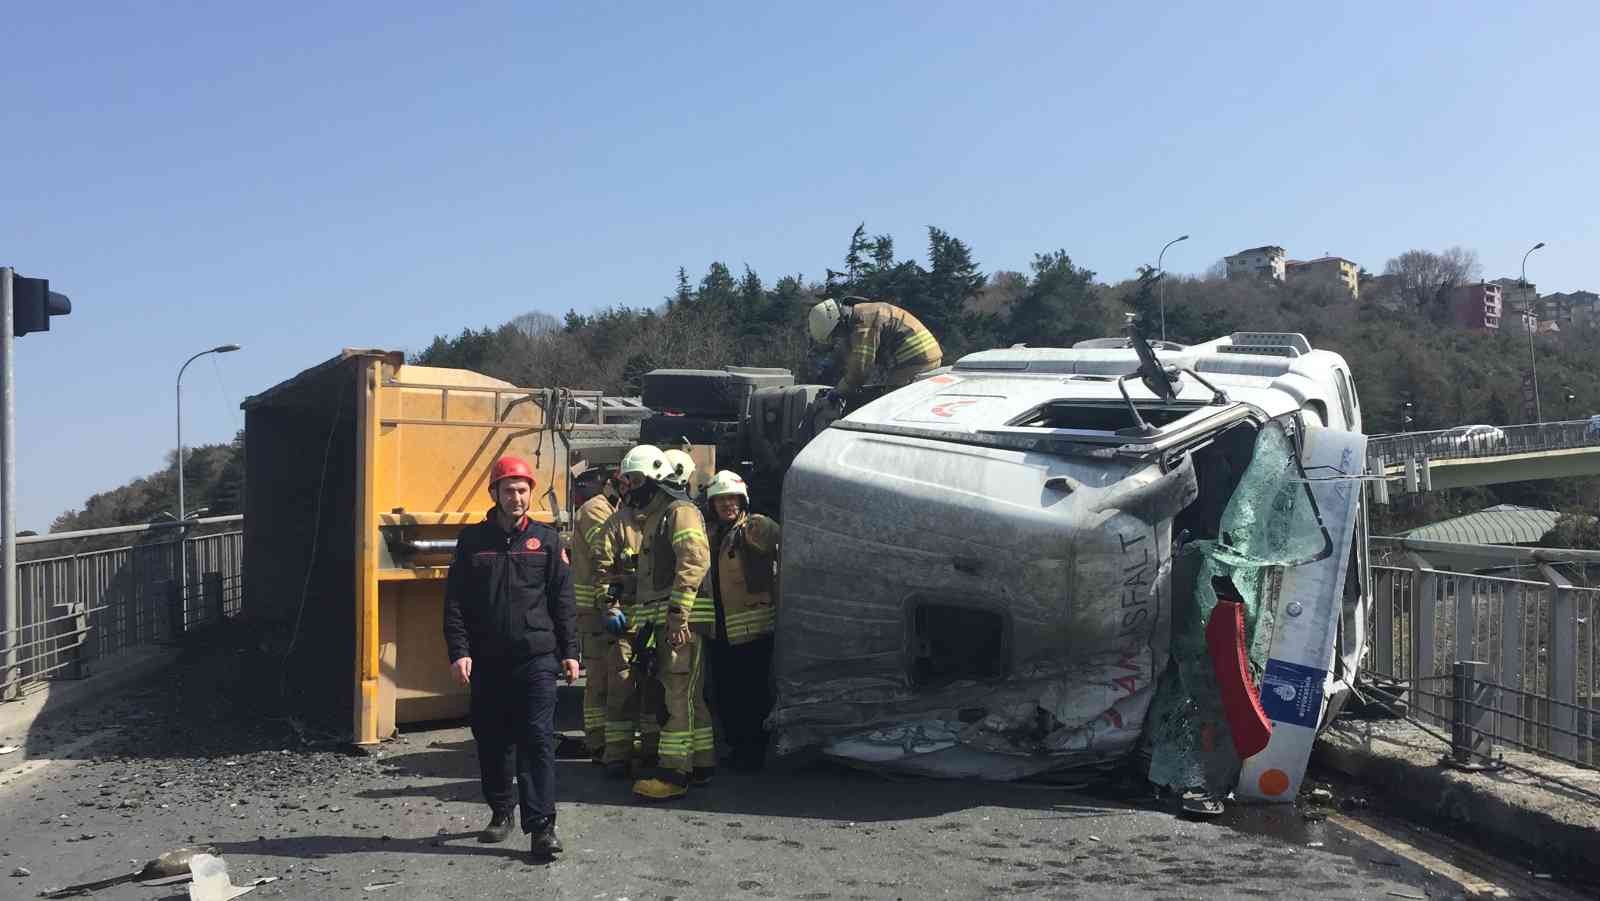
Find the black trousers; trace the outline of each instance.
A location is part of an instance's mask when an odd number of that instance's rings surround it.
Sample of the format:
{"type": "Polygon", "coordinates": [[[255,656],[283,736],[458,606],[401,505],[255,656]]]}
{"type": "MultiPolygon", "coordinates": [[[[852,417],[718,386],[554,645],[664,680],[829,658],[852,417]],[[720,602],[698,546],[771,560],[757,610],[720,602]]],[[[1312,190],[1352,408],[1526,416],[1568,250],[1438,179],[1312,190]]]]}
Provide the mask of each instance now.
{"type": "Polygon", "coordinates": [[[774,641],[770,635],[746,643],[735,645],[719,640],[710,644],[713,688],[718,714],[722,722],[722,734],[733,752],[736,764],[760,765],[764,757],[767,738],[764,722],[774,704],[770,681],[774,641]]]}
{"type": "Polygon", "coordinates": [[[470,720],[479,760],[481,785],[485,800],[495,812],[508,812],[520,801],[522,831],[531,833],[543,819],[555,817],[555,752],[554,716],[556,703],[556,662],[552,659],[540,658],[515,665],[475,664],[471,677],[470,720]],[[513,772],[518,786],[513,794],[513,772]]]}

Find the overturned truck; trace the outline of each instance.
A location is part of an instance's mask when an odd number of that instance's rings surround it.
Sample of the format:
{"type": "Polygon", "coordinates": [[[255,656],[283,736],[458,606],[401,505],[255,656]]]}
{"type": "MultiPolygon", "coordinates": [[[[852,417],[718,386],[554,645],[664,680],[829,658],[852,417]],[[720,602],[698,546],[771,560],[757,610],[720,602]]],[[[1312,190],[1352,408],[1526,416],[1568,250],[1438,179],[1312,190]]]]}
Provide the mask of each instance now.
{"type": "Polygon", "coordinates": [[[1007,780],[1137,759],[1157,785],[1285,801],[1296,794],[1316,732],[1344,703],[1362,653],[1368,600],[1361,476],[1365,456],[1359,402],[1345,361],[1296,334],[1240,333],[1190,347],[1106,338],[1066,349],[1018,348],[980,352],[856,410],[821,433],[798,454],[786,477],[773,725],[781,754],[811,747],[838,759],[928,775],[1007,780]]]}

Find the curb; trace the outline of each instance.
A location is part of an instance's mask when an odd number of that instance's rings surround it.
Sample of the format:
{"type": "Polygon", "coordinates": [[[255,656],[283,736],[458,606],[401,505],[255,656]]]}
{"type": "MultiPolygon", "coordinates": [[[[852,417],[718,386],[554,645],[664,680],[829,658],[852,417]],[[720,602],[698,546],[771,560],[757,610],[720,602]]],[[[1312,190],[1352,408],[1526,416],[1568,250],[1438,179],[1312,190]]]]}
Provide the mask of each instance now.
{"type": "MultiPolygon", "coordinates": [[[[1313,759],[1321,766],[1340,773],[1373,789],[1374,801],[1401,816],[1430,825],[1442,825],[1500,853],[1514,850],[1560,876],[1587,882],[1600,881],[1600,803],[1577,793],[1514,771],[1466,773],[1440,764],[1445,746],[1410,723],[1391,721],[1341,721],[1325,732],[1316,745],[1313,759]]],[[[1507,760],[1600,792],[1600,774],[1533,755],[1506,751],[1507,760]]]]}

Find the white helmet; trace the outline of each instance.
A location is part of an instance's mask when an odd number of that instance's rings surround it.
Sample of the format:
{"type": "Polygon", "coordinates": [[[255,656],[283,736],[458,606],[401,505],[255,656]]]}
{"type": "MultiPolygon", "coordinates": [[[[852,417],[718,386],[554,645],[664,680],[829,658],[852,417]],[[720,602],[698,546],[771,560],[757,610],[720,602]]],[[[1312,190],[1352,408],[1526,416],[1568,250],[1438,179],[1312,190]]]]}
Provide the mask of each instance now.
{"type": "Polygon", "coordinates": [[[696,463],[688,453],[677,449],[670,449],[663,452],[664,468],[659,480],[662,484],[685,493],[689,487],[691,478],[697,467],[696,463]]]}
{"type": "Polygon", "coordinates": [[[749,496],[745,480],[735,472],[723,470],[716,473],[708,485],[705,496],[708,500],[727,495],[737,495],[747,501],[749,496]]]}
{"type": "Polygon", "coordinates": [[[830,298],[815,304],[811,309],[808,316],[808,330],[812,339],[818,343],[827,343],[844,314],[838,301],[830,298]]]}
{"type": "Polygon", "coordinates": [[[660,449],[652,445],[638,445],[628,451],[624,456],[619,467],[619,476],[639,475],[652,480],[662,480],[670,467],[665,456],[660,449]]]}

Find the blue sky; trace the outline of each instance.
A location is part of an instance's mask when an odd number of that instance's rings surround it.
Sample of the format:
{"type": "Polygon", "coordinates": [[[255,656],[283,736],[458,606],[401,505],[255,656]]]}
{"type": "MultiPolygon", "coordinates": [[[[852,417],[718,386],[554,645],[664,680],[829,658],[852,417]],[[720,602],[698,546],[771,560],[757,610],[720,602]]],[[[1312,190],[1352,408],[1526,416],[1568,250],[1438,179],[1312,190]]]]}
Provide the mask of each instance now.
{"type": "Polygon", "coordinates": [[[1061,248],[1109,281],[1127,277],[1178,233],[1194,236],[1168,253],[1168,269],[1195,273],[1240,247],[1277,242],[1299,258],[1334,252],[1375,270],[1408,248],[1475,248],[1490,278],[1514,273],[1524,249],[1545,240],[1528,273],[1542,291],[1600,288],[1600,124],[1592,70],[1600,4],[1116,4],[808,4],[764,12],[749,4],[126,4],[11,4],[0,88],[8,136],[0,145],[0,259],[72,296],[74,314],[17,343],[19,528],[45,529],[54,514],[161,465],[173,442],[173,376],[189,353],[228,341],[246,349],[195,363],[184,380],[187,442],[226,441],[242,423],[238,401],[352,345],[419,349],[435,334],[502,322],[522,312],[652,303],[670,291],[678,265],[698,276],[712,260],[751,265],[766,278],[836,266],[855,223],[895,236],[903,254],[922,248],[931,223],[967,241],[985,269],[1023,269],[1034,252],[1061,248]]]}

